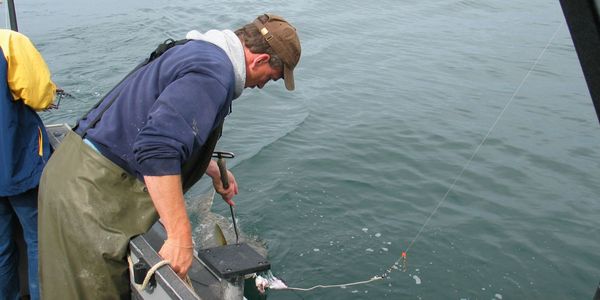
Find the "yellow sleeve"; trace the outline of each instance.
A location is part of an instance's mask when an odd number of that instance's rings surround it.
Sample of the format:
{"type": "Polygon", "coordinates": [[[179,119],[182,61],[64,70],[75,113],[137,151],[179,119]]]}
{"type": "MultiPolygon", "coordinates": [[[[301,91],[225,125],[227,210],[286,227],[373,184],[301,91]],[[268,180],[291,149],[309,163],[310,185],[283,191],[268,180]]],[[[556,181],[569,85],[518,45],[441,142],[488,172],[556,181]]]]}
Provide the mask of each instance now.
{"type": "Polygon", "coordinates": [[[15,100],[22,100],[27,105],[35,110],[42,110],[47,108],[52,104],[56,90],[56,85],[52,82],[50,72],[42,56],[28,38],[24,35],[17,32],[2,30],[0,41],[1,46],[8,64],[7,77],[7,81],[15,100]]]}

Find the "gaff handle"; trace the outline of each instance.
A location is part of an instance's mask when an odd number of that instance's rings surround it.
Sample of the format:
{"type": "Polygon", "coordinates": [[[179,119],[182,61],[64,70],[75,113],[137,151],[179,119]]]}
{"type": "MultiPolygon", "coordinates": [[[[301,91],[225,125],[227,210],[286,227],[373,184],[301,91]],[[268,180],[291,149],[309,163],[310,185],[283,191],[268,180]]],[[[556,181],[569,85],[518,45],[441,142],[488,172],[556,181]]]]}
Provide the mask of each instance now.
{"type": "Polygon", "coordinates": [[[225,159],[221,158],[218,158],[217,162],[218,168],[219,166],[220,175],[223,186],[224,189],[228,189],[229,187],[228,177],[225,159]]]}
{"type": "Polygon", "coordinates": [[[224,189],[228,189],[229,187],[228,177],[226,165],[225,158],[233,158],[235,157],[233,153],[230,152],[216,151],[212,153],[212,157],[214,157],[218,158],[217,160],[217,164],[220,172],[220,176],[223,186],[224,189]]]}

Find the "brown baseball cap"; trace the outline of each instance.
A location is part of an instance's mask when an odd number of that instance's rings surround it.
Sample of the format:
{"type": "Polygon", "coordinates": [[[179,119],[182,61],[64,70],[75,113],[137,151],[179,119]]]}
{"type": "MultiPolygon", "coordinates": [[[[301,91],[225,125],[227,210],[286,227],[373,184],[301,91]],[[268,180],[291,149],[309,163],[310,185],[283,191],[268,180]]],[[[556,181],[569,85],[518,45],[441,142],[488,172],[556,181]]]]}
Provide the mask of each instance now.
{"type": "Polygon", "coordinates": [[[270,14],[264,14],[269,19],[263,24],[258,18],[253,21],[255,25],[277,55],[282,61],[284,66],[283,75],[286,88],[291,91],[295,89],[293,71],[299,61],[301,54],[301,48],[299,39],[296,32],[296,29],[285,20],[282,17],[270,14]]]}

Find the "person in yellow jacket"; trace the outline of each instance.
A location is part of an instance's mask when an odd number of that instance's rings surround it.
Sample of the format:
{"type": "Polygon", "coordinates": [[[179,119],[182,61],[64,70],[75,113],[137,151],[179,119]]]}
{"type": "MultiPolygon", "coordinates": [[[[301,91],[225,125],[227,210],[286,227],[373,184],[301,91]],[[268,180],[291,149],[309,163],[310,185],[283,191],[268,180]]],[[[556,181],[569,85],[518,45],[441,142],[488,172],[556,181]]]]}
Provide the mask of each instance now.
{"type": "Polygon", "coordinates": [[[18,256],[15,243],[15,222],[20,222],[27,248],[30,299],[39,299],[37,217],[37,189],[43,168],[50,155],[50,147],[44,125],[36,112],[51,107],[57,88],[52,81],[50,72],[40,53],[25,35],[11,30],[0,29],[0,180],[0,299],[15,299],[19,298],[18,271],[18,256]]]}

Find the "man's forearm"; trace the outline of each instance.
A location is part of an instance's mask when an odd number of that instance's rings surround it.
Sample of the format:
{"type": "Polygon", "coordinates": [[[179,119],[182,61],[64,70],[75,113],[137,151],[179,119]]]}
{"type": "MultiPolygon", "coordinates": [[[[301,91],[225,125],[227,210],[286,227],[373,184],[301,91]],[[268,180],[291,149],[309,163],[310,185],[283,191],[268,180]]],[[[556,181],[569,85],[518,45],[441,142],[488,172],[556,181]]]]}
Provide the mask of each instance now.
{"type": "Polygon", "coordinates": [[[191,225],[187,214],[182,190],[181,175],[168,175],[166,176],[144,176],[145,182],[155,207],[167,232],[167,237],[169,241],[177,245],[185,247],[192,245],[191,225]]]}

